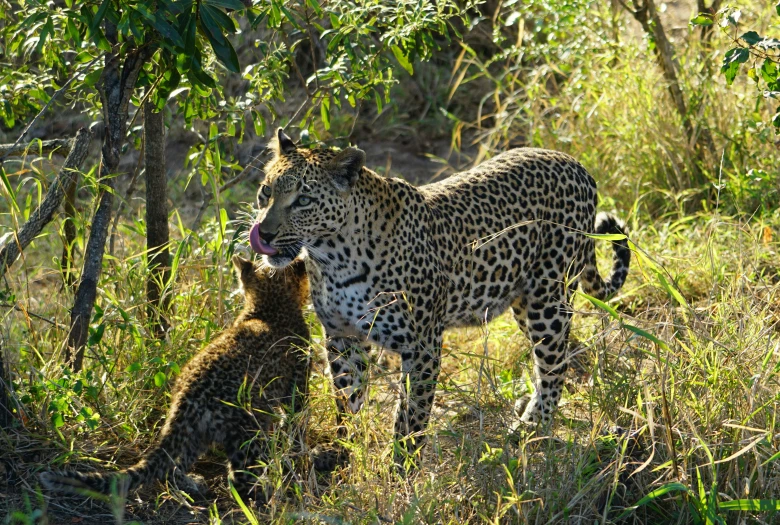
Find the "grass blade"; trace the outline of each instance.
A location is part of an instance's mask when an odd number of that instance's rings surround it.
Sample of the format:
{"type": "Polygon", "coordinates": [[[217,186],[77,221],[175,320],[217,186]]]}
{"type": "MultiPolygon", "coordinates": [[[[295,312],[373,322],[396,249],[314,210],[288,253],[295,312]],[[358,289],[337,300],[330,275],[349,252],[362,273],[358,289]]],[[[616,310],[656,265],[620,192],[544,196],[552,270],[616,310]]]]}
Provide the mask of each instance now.
{"type": "Polygon", "coordinates": [[[673,492],[682,492],[686,493],[690,491],[688,487],[678,482],[673,482],[652,491],[639,500],[636,504],[624,511],[617,519],[618,521],[625,518],[638,508],[651,502],[660,497],[673,492]]]}

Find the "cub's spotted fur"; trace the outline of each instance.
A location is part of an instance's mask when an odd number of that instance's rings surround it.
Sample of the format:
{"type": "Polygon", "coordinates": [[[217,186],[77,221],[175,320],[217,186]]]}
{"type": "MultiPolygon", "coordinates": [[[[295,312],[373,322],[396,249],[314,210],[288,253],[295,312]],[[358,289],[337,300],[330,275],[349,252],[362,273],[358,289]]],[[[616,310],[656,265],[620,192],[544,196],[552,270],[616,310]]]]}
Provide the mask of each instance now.
{"type": "MultiPolygon", "coordinates": [[[[166,421],[157,444],[134,466],[116,473],[43,472],[40,481],[49,489],[73,492],[82,489],[108,494],[113,490],[123,494],[143,484],[163,479],[172,473],[186,483],[185,474],[211,444],[221,444],[227,453],[229,477],[241,494],[248,495],[260,472],[252,469],[266,454],[266,442],[258,430],[269,432],[278,418],[281,406],[294,404],[299,409],[305,400],[309,370],[308,344],[309,330],[302,313],[302,306],[308,295],[308,287],[303,262],[296,262],[288,269],[272,274],[255,268],[250,261],[234,255],[233,262],[243,289],[245,306],[233,325],[192,358],[179,377],[166,421]],[[238,398],[241,389],[251,393],[251,411],[241,407],[238,398]]],[[[264,493],[255,491],[255,499],[261,499],[264,493]]]]}
{"type": "Polygon", "coordinates": [[[626,279],[631,255],[625,240],[614,242],[613,270],[606,281],[598,274],[592,233],[619,233],[622,227],[614,217],[596,214],[596,183],[581,164],[565,153],[531,148],[509,150],[475,167],[437,183],[416,188],[401,179],[385,178],[364,167],[365,153],[352,147],[341,151],[299,148],[279,129],[275,158],[266,165],[266,180],[258,191],[258,220],[250,231],[250,244],[271,266],[283,267],[305,252],[313,303],[327,333],[332,372],[337,389],[343,393],[342,408],[358,411],[364,403],[366,352],[372,342],[402,355],[402,396],[395,426],[396,437],[410,451],[408,436],[420,433],[427,426],[440,367],[442,334],[445,328],[483,323],[511,308],[516,320],[533,344],[535,390],[520,419],[524,423],[549,422],[561,396],[572,310],[569,302],[579,282],[589,294],[602,299],[620,288],[626,279]]]}

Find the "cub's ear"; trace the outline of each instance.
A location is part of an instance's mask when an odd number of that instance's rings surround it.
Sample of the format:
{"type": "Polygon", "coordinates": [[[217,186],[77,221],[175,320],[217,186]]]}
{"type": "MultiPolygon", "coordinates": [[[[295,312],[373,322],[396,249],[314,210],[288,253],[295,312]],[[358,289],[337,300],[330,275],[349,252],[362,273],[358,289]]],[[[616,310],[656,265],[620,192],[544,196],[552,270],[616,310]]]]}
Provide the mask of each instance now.
{"type": "Polygon", "coordinates": [[[269,143],[268,147],[274,154],[277,157],[283,156],[291,153],[295,151],[296,147],[292,139],[284,132],[283,128],[277,128],[276,136],[269,143]]]}
{"type": "Polygon", "coordinates": [[[232,263],[233,263],[236,275],[241,282],[243,280],[243,276],[247,270],[254,271],[254,265],[252,261],[248,260],[237,254],[234,254],[231,259],[232,263]]]}
{"type": "Polygon", "coordinates": [[[333,182],[339,191],[348,191],[356,182],[365,161],[365,152],[359,149],[350,147],[339,152],[331,159],[327,162],[326,167],[331,174],[333,182]]]}

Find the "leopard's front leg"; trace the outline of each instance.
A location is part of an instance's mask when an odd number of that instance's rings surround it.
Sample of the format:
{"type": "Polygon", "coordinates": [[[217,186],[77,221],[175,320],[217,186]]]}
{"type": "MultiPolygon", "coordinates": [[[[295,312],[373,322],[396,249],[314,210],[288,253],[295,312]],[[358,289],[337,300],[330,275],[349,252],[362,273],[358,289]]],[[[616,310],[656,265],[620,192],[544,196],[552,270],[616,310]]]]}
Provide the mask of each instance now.
{"type": "Polygon", "coordinates": [[[357,413],[362,407],[365,401],[367,389],[366,373],[370,350],[370,343],[354,337],[330,337],[326,344],[331,372],[335,388],[339,423],[344,413],[357,413]]]}
{"type": "Polygon", "coordinates": [[[400,388],[400,399],[395,426],[395,442],[394,461],[397,468],[402,472],[408,467],[415,468],[419,458],[417,454],[425,443],[424,431],[427,427],[434,401],[436,386],[440,370],[440,364],[442,340],[442,329],[438,328],[431,331],[422,338],[422,342],[414,347],[402,351],[402,374],[400,388]]]}

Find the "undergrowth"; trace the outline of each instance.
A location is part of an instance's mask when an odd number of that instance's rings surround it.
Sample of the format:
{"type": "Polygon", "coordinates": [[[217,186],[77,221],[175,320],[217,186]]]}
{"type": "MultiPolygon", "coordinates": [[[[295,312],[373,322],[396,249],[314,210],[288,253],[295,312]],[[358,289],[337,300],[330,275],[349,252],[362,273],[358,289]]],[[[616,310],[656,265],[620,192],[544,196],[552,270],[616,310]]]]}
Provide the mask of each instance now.
{"type": "MultiPolygon", "coordinates": [[[[531,388],[530,347],[508,313],[483,327],[447,331],[436,403],[420,471],[401,481],[389,467],[398,364],[392,355],[379,355],[372,369],[370,400],[358,415],[346,421],[351,463],[325,478],[303,470],[290,479],[274,477],[278,490],[267,509],[244,508],[226,485],[222,453],[213,450],[195,467],[213,493],[196,499],[169,485],[149,486],[124,503],[47,496],[40,491],[36,475],[46,468],[116,469],[133,463],[158,434],[177,374],[186,361],[230,322],[240,303],[227,262],[234,251],[245,251],[237,202],[251,199],[256,186],[237,187],[208,209],[203,225],[191,231],[192,218],[183,204],[171,216],[173,267],[171,329],[163,341],[154,338],[147,315],[144,282],[147,271],[142,214],[133,206],[119,224],[117,248],[106,261],[83,371],[75,374],[61,364],[74,291],[64,284],[57,260],[62,246],[56,230],[38,238],[7,276],[0,299],[0,350],[10,373],[16,420],[10,429],[0,432],[0,523],[344,523],[778,523],[780,513],[770,508],[780,497],[780,357],[777,324],[780,319],[780,233],[775,136],[766,125],[766,108],[755,102],[751,85],[738,83],[731,90],[705,70],[718,62],[718,33],[711,47],[699,48],[690,33],[679,38],[685,87],[703,101],[702,117],[713,129],[719,149],[698,186],[690,178],[694,164],[646,40],[604,3],[573,2],[587,17],[552,14],[555,39],[538,31],[511,50],[520,30],[535,32],[534,16],[548,7],[542,0],[529,3],[523,17],[498,19],[506,54],[497,55],[492,35],[480,41],[477,30],[467,34],[463,46],[446,48],[428,64],[415,64],[415,78],[404,77],[382,112],[365,109],[356,126],[352,113],[332,111],[330,136],[342,136],[362,128],[366,143],[386,136],[447,141],[460,158],[431,165],[430,175],[448,172],[513,145],[529,145],[560,149],[577,157],[599,181],[602,209],[616,208],[627,221],[634,252],[631,271],[622,292],[606,304],[577,296],[566,394],[549,433],[526,434],[516,444],[508,433],[513,404],[531,388]]],[[[3,200],[1,236],[18,227],[42,194],[51,167],[42,162],[7,164],[19,208],[3,200]]],[[[308,412],[311,445],[336,439],[335,405],[322,363],[316,363],[308,412]]],[[[77,251],[82,252],[89,223],[89,209],[77,215],[77,251]]],[[[81,198],[95,197],[94,174],[87,173],[81,198]]],[[[322,330],[310,311],[314,347],[322,348],[322,330]]],[[[177,180],[172,191],[176,202],[186,202],[186,184],[177,180]]],[[[289,453],[280,439],[274,462],[280,465],[289,453]]],[[[608,242],[598,241],[600,261],[608,261],[608,242]]],[[[763,10],[749,8],[745,17],[761,22],[763,10]]],[[[389,175],[404,175],[403,165],[389,165],[389,175]]],[[[369,166],[381,168],[384,159],[368,159],[369,166]]]]}
{"type": "MultiPolygon", "coordinates": [[[[230,274],[220,275],[220,258],[238,246],[229,228],[222,236],[213,220],[199,235],[186,237],[188,257],[180,264],[172,328],[165,341],[158,341],[148,332],[142,297],[143,258],[128,250],[114,259],[111,275],[124,276],[120,286],[108,278],[94,321],[85,371],[75,374],[59,364],[65,314],[58,302],[68,304],[67,289],[54,302],[49,292],[56,277],[32,268],[16,274],[14,303],[35,314],[5,308],[2,327],[5,357],[10,359],[18,419],[14,427],[2,435],[6,473],[3,504],[7,523],[59,522],[69,515],[84,523],[120,519],[147,522],[291,522],[307,519],[336,523],[454,523],[471,522],[570,523],[574,522],[689,523],[712,512],[730,522],[772,523],[778,513],[751,508],[760,500],[780,498],[777,456],[780,358],[776,333],[780,269],[776,264],[780,216],[748,221],[712,214],[655,222],[636,216],[630,237],[635,246],[633,269],[620,295],[599,309],[585,297],[577,298],[569,388],[550,434],[528,435],[515,446],[507,432],[513,402],[530,389],[530,348],[508,314],[482,327],[447,332],[442,377],[421,472],[401,481],[388,468],[397,363],[381,355],[373,369],[370,402],[348,423],[351,463],[327,480],[305,472],[279,489],[267,510],[241,512],[225,484],[220,452],[210,453],[196,469],[214,490],[210,500],[192,500],[172,487],[147,487],[120,512],[99,501],[75,506],[69,498],[48,499],[40,494],[35,475],[44,468],[115,468],[129,464],[155,439],[176,375],[187,358],[227,324],[239,305],[230,274]],[[632,506],[661,489],[668,492],[637,508],[632,506]],[[741,512],[728,506],[741,500],[741,512]]],[[[320,362],[313,380],[313,400],[307,414],[313,436],[335,440],[334,402],[320,362]]],[[[322,344],[322,333],[311,314],[315,345],[322,344]]]]}

